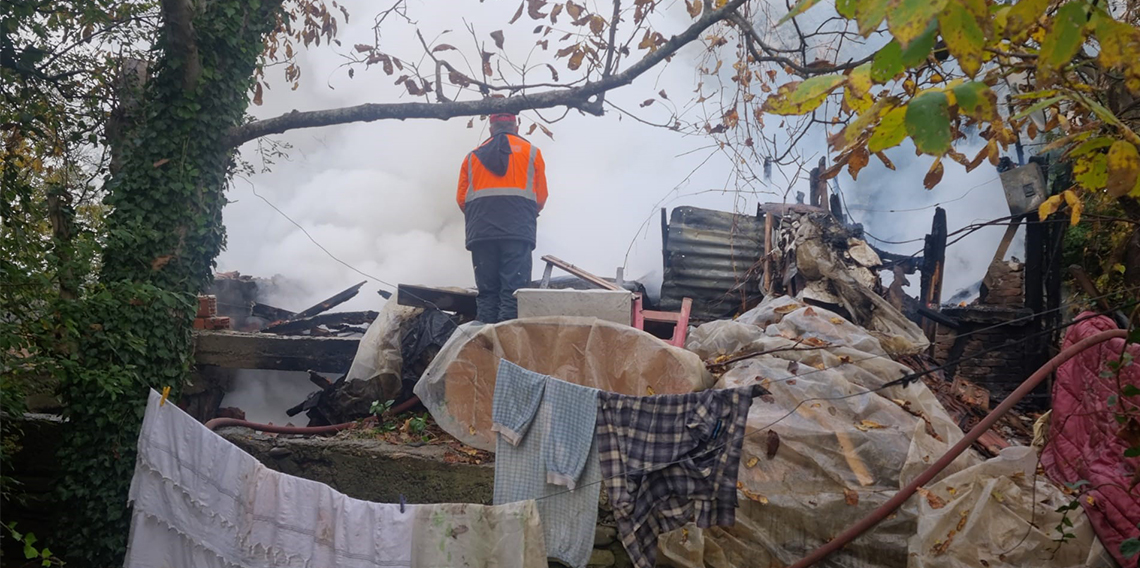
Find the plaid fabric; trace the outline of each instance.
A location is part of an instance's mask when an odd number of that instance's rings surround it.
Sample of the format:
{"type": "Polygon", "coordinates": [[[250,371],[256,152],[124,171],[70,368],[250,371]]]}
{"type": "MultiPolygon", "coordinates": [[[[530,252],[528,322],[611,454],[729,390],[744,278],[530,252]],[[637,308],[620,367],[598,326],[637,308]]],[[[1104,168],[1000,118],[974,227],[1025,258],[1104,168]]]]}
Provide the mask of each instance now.
{"type": "Polygon", "coordinates": [[[523,433],[517,445],[511,444],[501,429],[496,448],[494,503],[498,505],[536,498],[548,555],[574,568],[584,568],[592,554],[598,508],[598,482],[601,476],[593,434],[597,409],[598,390],[571,384],[524,369],[503,360],[496,378],[495,409],[500,409],[500,395],[528,401],[536,380],[546,384],[536,407],[528,403],[505,403],[497,418],[514,425],[523,433]],[[559,482],[574,481],[583,488],[574,490],[549,482],[550,478],[559,482]]]}
{"type": "Polygon", "coordinates": [[[688,394],[636,397],[603,392],[598,395],[596,440],[602,473],[622,541],[636,567],[649,568],[655,564],[658,535],[674,530],[693,520],[701,527],[734,525],[737,501],[736,482],[746,420],[753,396],[762,393],[746,388],[714,390],[688,394]]]}

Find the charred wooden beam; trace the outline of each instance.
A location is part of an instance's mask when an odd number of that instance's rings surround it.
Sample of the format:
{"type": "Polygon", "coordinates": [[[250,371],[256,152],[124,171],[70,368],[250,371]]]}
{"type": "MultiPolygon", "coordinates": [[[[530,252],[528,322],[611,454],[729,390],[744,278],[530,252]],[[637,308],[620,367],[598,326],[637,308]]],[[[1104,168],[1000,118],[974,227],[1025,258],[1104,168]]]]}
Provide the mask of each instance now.
{"type": "Polygon", "coordinates": [[[260,303],[253,303],[251,310],[251,315],[263,319],[273,322],[288,320],[295,317],[296,313],[291,311],[260,303]]]}
{"type": "Polygon", "coordinates": [[[311,317],[329,310],[338,305],[354,297],[366,282],[361,282],[319,303],[296,314],[292,319],[296,320],[311,317]]]}
{"type": "MultiPolygon", "coordinates": [[[[948,233],[945,209],[938,207],[935,211],[931,233],[925,237],[924,258],[921,279],[921,301],[927,309],[937,311],[941,303],[941,292],[945,266],[945,252],[948,233]]],[[[937,329],[937,322],[928,317],[923,325],[924,332],[929,340],[933,342],[937,329]]]]}
{"type": "Polygon", "coordinates": [[[194,336],[194,356],[196,365],[211,365],[222,368],[241,369],[260,369],[290,371],[318,371],[344,373],[349,369],[359,344],[359,338],[284,336],[270,334],[223,331],[195,331],[194,336]]]}
{"type": "Polygon", "coordinates": [[[432,308],[456,313],[474,318],[476,314],[476,292],[449,290],[404,284],[399,284],[397,291],[397,301],[398,305],[423,308],[432,308]]]}
{"type": "Polygon", "coordinates": [[[302,319],[296,319],[275,324],[264,328],[261,332],[283,335],[295,334],[307,331],[322,325],[328,327],[348,325],[359,325],[371,323],[378,316],[378,312],[372,311],[356,311],[354,312],[337,312],[324,314],[302,319]]]}

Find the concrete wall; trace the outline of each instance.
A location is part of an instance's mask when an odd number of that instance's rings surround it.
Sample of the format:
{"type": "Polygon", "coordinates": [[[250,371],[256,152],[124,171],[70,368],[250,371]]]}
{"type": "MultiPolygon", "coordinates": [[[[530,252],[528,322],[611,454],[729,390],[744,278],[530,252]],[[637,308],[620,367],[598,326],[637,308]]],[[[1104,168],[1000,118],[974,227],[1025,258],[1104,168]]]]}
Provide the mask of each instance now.
{"type": "MultiPolygon", "coordinates": [[[[397,446],[370,439],[272,437],[242,428],[227,428],[219,431],[221,435],[253,455],[266,466],[278,471],[325,483],[351,497],[379,502],[396,503],[402,494],[408,503],[431,503],[464,502],[490,504],[493,496],[494,464],[448,463],[450,450],[441,446],[397,446]]],[[[595,534],[595,550],[588,565],[594,568],[628,568],[632,565],[617,536],[616,526],[611,509],[600,490],[598,525],[595,534]]]]}

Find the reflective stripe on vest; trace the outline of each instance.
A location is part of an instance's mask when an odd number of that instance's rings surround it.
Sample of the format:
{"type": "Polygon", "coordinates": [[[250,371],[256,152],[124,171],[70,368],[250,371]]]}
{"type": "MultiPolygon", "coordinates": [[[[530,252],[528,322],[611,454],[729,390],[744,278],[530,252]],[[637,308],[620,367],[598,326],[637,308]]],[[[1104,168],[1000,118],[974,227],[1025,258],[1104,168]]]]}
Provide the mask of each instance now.
{"type": "Polygon", "coordinates": [[[473,162],[476,158],[473,153],[469,154],[467,162],[467,174],[469,183],[465,197],[465,203],[469,203],[473,200],[482,197],[505,196],[519,196],[537,202],[537,197],[533,189],[535,173],[535,161],[537,153],[537,147],[532,144],[530,150],[527,169],[527,178],[525,188],[505,187],[494,187],[475,190],[473,180],[473,162]]]}

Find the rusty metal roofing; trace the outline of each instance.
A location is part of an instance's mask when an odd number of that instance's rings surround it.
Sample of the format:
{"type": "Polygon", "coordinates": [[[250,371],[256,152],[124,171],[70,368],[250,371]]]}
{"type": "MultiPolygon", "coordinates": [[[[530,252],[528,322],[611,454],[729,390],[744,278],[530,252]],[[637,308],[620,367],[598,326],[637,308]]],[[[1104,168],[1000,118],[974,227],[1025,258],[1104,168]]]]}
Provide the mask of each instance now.
{"type": "Polygon", "coordinates": [[[673,209],[667,227],[663,226],[664,279],[661,293],[660,308],[667,311],[679,311],[683,297],[693,298],[692,318],[706,320],[726,317],[741,309],[742,300],[755,300],[761,298],[760,281],[762,274],[759,265],[763,250],[764,221],[754,216],[715,211],[686,206],[673,209]]]}

